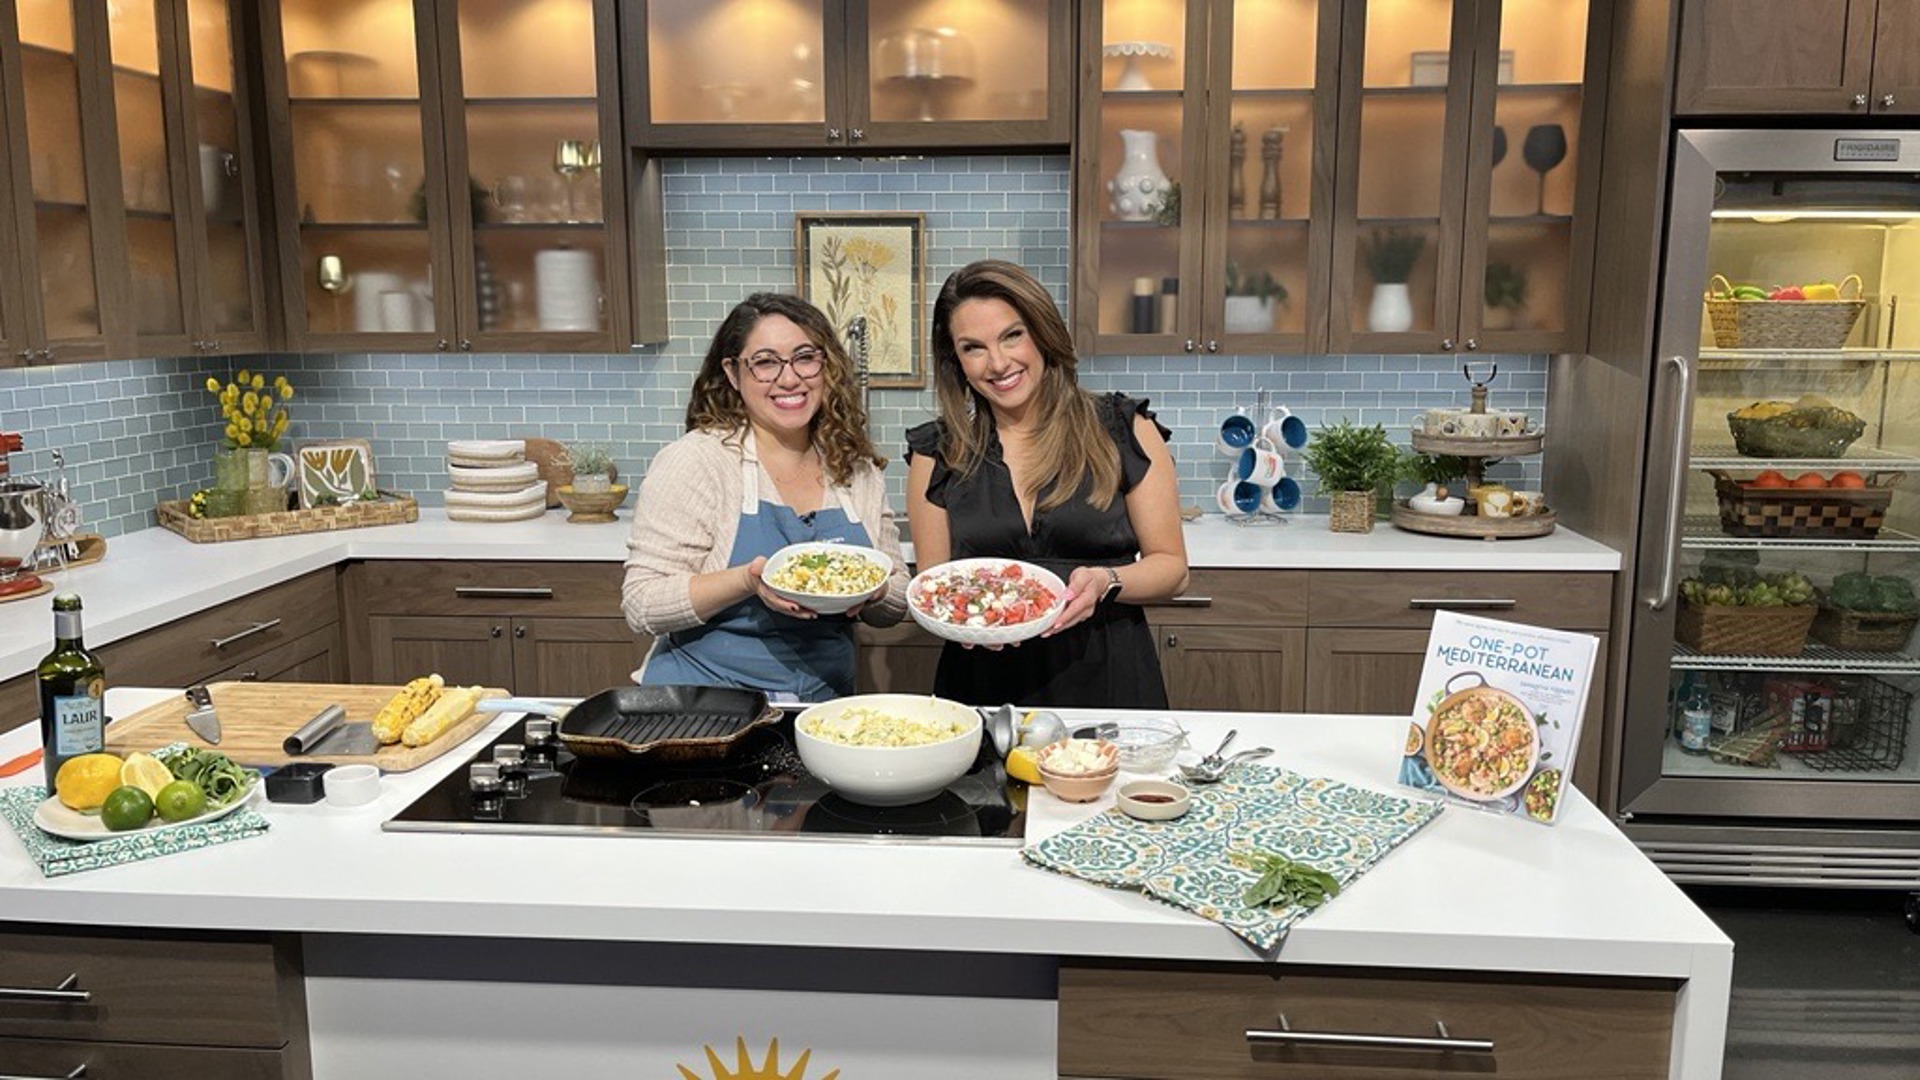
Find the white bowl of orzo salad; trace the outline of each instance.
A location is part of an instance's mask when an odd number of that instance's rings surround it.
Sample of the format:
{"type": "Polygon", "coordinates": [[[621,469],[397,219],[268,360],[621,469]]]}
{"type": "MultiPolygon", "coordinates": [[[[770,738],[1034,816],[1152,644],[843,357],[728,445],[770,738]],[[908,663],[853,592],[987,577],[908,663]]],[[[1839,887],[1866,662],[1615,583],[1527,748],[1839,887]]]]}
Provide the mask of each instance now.
{"type": "Polygon", "coordinates": [[[892,559],[874,548],[830,542],[806,542],[785,546],[771,556],[763,570],[763,579],[772,592],[818,614],[840,614],[863,602],[885,586],[894,569],[892,559]]]}
{"type": "Polygon", "coordinates": [[[914,620],[927,631],[942,638],[974,645],[1003,645],[1023,641],[1044,632],[1056,620],[1065,604],[1066,585],[1058,576],[1041,567],[1021,561],[993,558],[970,558],[951,561],[923,571],[910,581],[907,604],[914,620]]]}
{"type": "Polygon", "coordinates": [[[960,703],[937,697],[906,694],[872,694],[852,696],[812,705],[795,717],[795,747],[808,770],[849,801],[876,806],[908,805],[932,798],[969,771],[978,755],[983,733],[980,713],[960,703]]]}

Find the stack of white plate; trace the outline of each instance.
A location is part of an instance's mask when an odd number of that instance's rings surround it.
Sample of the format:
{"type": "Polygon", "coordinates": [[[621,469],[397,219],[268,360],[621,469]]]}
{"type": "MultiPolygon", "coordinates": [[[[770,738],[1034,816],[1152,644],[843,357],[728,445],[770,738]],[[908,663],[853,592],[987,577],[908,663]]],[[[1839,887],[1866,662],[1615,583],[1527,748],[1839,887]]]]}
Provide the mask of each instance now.
{"type": "Polygon", "coordinates": [[[546,510],[547,485],[539,477],[537,465],[525,460],[525,443],[520,440],[455,440],[448,443],[448,467],[452,485],[446,495],[446,509],[449,520],[478,521],[515,521],[541,516],[546,510]]]}

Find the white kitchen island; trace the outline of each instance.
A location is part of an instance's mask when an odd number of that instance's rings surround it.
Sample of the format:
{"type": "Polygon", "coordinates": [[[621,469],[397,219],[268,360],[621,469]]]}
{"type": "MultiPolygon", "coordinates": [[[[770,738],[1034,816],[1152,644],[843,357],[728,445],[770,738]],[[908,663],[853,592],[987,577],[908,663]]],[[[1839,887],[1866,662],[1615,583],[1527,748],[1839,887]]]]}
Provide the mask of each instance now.
{"type": "MultiPolygon", "coordinates": [[[[1450,808],[1327,907],[1297,924],[1274,959],[1260,958],[1225,930],[1188,913],[1025,866],[1014,847],[795,840],[383,833],[379,824],[468,757],[457,749],[416,772],[385,777],[381,798],[362,808],[265,804],[273,828],[263,836],[127,866],[44,880],[9,831],[0,827],[0,918],[13,923],[266,931],[302,936],[313,1075],[324,1080],[493,1074],[715,1078],[734,1074],[736,1038],[752,1049],[756,1071],[777,1037],[784,1077],[809,1049],[808,1080],[943,1080],[1056,1077],[1053,973],[1059,958],[1098,957],[1158,961],[1659,980],[1676,988],[1670,1077],[1700,1080],[1719,1076],[1731,979],[1732,943],[1583,797],[1570,790],[1554,827],[1450,808]],[[726,1070],[710,1063],[703,1047],[716,1046],[726,1070]]],[[[1234,727],[1277,748],[1274,765],[1391,790],[1406,718],[1183,714],[1198,743],[1234,727]]],[[[1029,800],[1029,840],[1065,827],[1104,805],[1066,806],[1036,788],[1029,800]]],[[[0,759],[32,747],[37,735],[22,729],[0,735],[0,759]]],[[[115,689],[110,711],[124,716],[155,692],[115,689]]],[[[33,771],[0,783],[37,782],[33,771]]]]}

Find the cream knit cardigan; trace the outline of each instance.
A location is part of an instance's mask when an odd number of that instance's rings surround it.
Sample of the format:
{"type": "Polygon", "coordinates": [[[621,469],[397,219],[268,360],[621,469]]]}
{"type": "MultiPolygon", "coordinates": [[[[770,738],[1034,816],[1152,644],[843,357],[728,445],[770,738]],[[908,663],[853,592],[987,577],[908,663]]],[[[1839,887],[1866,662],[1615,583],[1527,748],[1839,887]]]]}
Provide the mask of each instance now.
{"type": "MultiPolygon", "coordinates": [[[[743,464],[752,461],[760,498],[777,503],[780,495],[759,465],[751,431],[735,443],[719,433],[702,430],[686,434],[658,452],[641,486],[630,531],[621,606],[631,628],[655,636],[702,625],[691,604],[690,582],[693,575],[728,568],[746,491],[743,464]]],[[[895,513],[887,502],[883,472],[869,463],[861,463],[845,488],[829,488],[826,505],[845,505],[866,528],[873,546],[893,559],[894,569],[884,596],[861,610],[860,620],[881,627],[899,622],[906,612],[907,575],[895,513]]]]}

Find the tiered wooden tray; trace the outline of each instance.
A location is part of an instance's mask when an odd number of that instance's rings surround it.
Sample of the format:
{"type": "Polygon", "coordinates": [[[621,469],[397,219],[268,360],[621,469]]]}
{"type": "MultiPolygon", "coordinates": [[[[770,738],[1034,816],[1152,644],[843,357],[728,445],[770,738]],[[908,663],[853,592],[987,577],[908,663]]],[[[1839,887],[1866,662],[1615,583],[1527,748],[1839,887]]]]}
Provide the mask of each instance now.
{"type": "MultiPolygon", "coordinates": [[[[1482,485],[1485,460],[1539,454],[1544,447],[1544,433],[1536,431],[1514,437],[1444,436],[1415,430],[1410,437],[1413,449],[1424,454],[1459,457],[1467,460],[1466,485],[1467,512],[1456,516],[1425,513],[1413,510],[1408,500],[1396,500],[1390,519],[1395,527],[1427,534],[1495,540],[1532,538],[1549,534],[1556,528],[1556,514],[1550,509],[1518,517],[1480,517],[1470,491],[1482,485]]],[[[1498,371],[1496,365],[1484,381],[1476,381],[1463,365],[1463,373],[1472,385],[1471,414],[1486,413],[1486,385],[1498,371]]]]}

